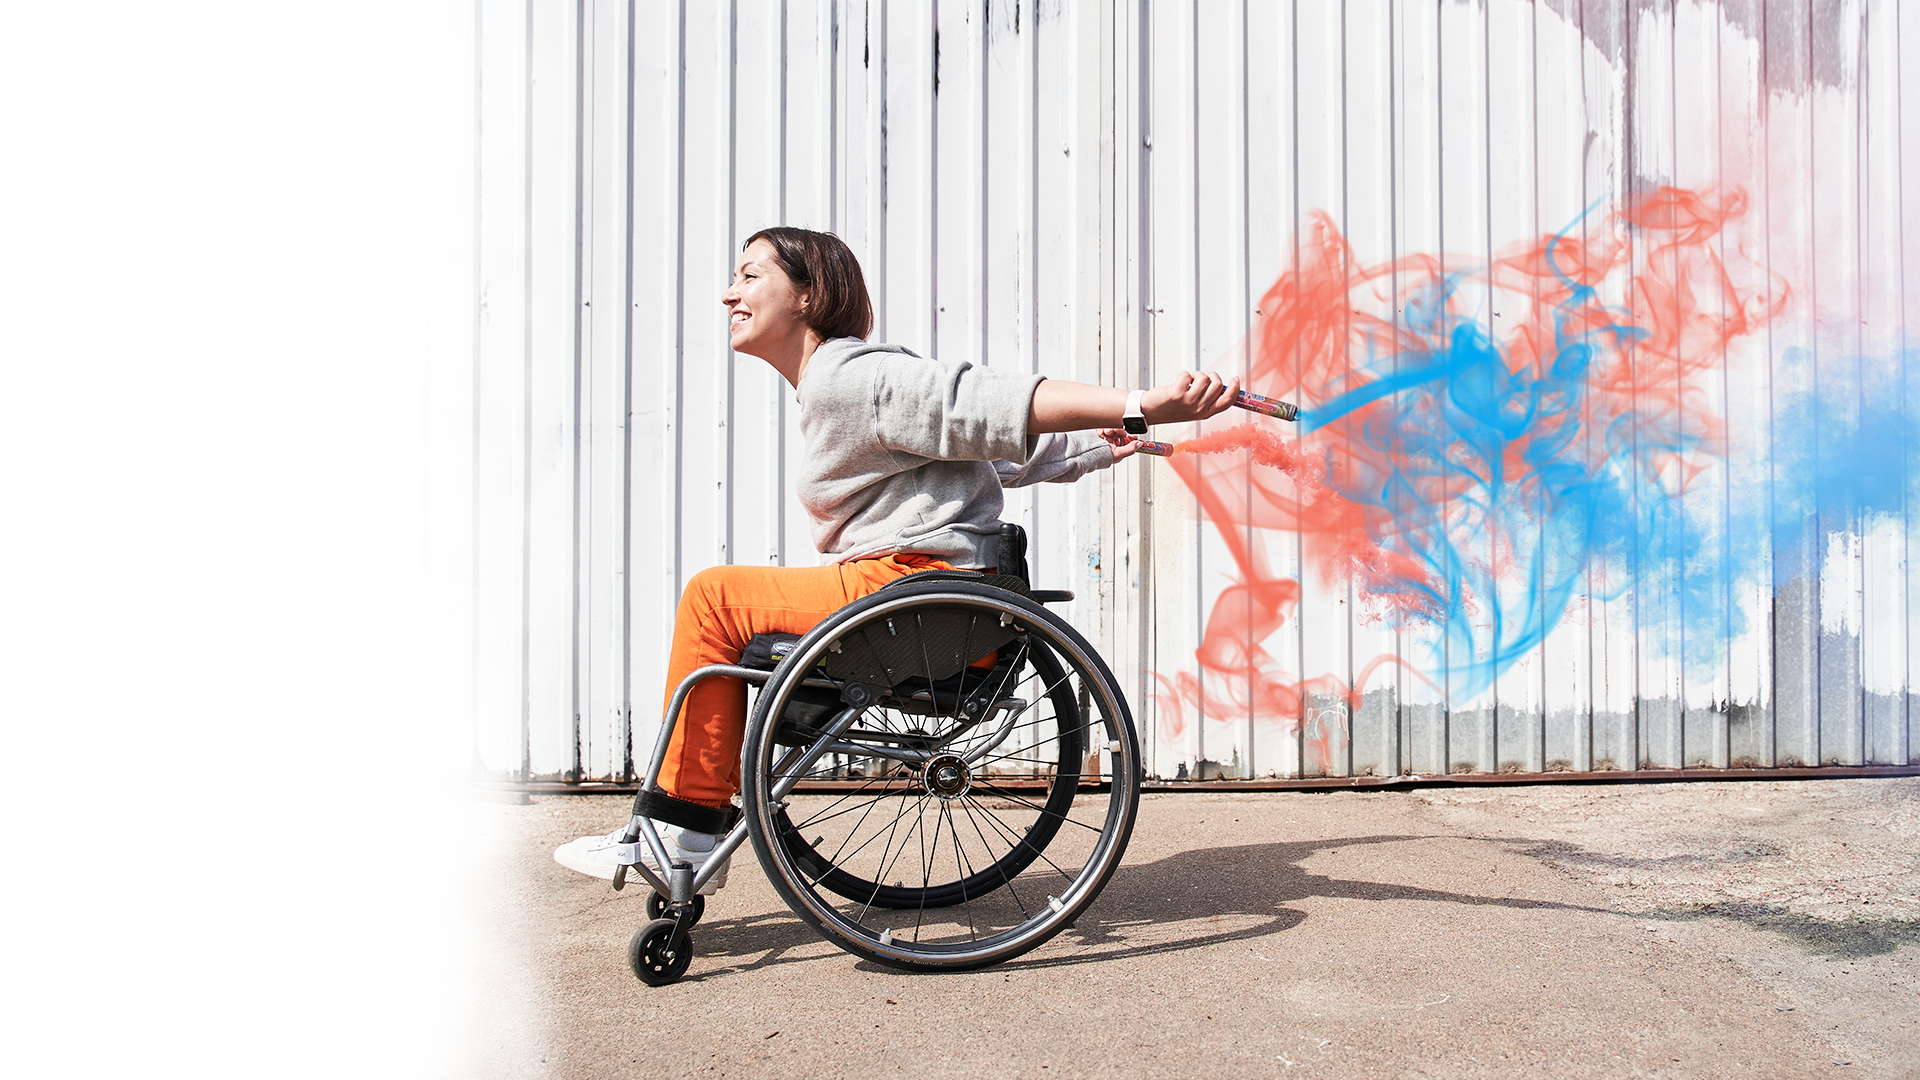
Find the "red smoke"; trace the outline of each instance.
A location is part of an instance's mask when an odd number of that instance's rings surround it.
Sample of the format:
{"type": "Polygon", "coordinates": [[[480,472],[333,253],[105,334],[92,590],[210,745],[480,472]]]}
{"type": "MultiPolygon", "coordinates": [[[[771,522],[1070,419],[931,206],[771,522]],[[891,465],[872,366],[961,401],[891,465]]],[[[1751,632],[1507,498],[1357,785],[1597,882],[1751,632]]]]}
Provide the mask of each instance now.
{"type": "MultiPolygon", "coordinates": [[[[1544,550],[1575,532],[1546,520],[1586,489],[1564,479],[1622,478],[1643,499],[1675,496],[1726,455],[1725,419],[1709,410],[1707,375],[1719,376],[1729,341],[1767,325],[1787,302],[1788,290],[1754,269],[1724,232],[1747,209],[1744,194],[1665,188],[1503,253],[1491,263],[1421,254],[1369,266],[1356,264],[1351,247],[1324,213],[1314,213],[1293,265],[1266,291],[1247,341],[1247,388],[1303,406],[1301,427],[1265,419],[1205,431],[1169,459],[1236,564],[1236,581],[1215,601],[1195,658],[1206,679],[1193,674],[1158,675],[1162,737],[1179,738],[1191,715],[1248,716],[1296,730],[1312,695],[1342,699],[1351,710],[1374,667],[1399,660],[1380,656],[1356,672],[1290,673],[1260,646],[1299,612],[1300,582],[1270,570],[1260,529],[1300,535],[1305,568],[1327,583],[1352,583],[1363,610],[1382,612],[1398,626],[1428,625],[1445,634],[1471,634],[1465,612],[1503,605],[1504,624],[1536,627],[1536,637],[1453,654],[1490,657],[1488,670],[1434,673],[1455,696],[1475,694],[1560,617],[1566,598],[1527,584],[1542,557],[1584,566],[1595,552],[1544,550]],[[1423,383],[1381,382],[1450,365],[1461,373],[1423,383]]],[[[1309,741],[1323,770],[1345,733],[1320,731],[1309,741]]]]}

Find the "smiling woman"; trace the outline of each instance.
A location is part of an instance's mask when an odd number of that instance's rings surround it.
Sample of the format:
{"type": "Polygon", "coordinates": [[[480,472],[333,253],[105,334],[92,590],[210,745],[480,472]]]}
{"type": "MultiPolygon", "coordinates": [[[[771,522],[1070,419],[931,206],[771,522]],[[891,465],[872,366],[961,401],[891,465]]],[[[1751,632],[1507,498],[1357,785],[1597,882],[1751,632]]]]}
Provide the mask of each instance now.
{"type": "MultiPolygon", "coordinates": [[[[868,343],[874,314],[858,261],[837,235],[779,226],[749,237],[723,296],[733,351],[763,359],[795,389],[805,450],[798,471],[798,497],[811,518],[813,539],[825,565],[808,568],[726,565],[695,574],[680,597],[663,697],[663,713],[674,688],[701,666],[735,663],[756,633],[803,633],[837,610],[903,576],[930,569],[990,569],[995,566],[1004,488],[1074,480],[1135,453],[1134,440],[1118,428],[1128,415],[1174,424],[1214,415],[1228,408],[1239,385],[1214,373],[1185,373],[1166,386],[1131,392],[924,358],[900,346],[868,343]],[[1064,433],[1106,428],[1101,437],[1064,433]]],[[[669,825],[669,851],[699,867],[712,850],[740,781],[740,755],[747,714],[744,682],[710,677],[691,690],[660,769],[657,792],[649,792],[653,816],[669,825]]],[[[556,850],[556,859],[576,870],[612,879],[625,824],[611,835],[583,837],[556,850]]],[[[725,883],[724,867],[702,889],[709,893],[725,883]]]]}

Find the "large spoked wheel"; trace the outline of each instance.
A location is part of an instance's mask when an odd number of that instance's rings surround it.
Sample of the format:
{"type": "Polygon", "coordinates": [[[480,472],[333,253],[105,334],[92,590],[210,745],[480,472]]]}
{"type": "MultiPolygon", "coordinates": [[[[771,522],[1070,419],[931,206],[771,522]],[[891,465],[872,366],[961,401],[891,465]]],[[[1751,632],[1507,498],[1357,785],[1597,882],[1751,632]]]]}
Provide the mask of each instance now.
{"type": "Polygon", "coordinates": [[[755,849],[770,879],[795,912],[843,949],[881,963],[908,969],[962,969],[1000,962],[1039,946],[1079,916],[1117,868],[1133,823],[1139,784],[1138,745],[1125,703],[1105,665],[1079,634],[1024,597],[987,586],[931,582],[891,587],[839,611],[803,638],[761,692],[748,729],[743,796],[755,849]],[[822,693],[862,701],[835,736],[821,716],[822,693]]]}

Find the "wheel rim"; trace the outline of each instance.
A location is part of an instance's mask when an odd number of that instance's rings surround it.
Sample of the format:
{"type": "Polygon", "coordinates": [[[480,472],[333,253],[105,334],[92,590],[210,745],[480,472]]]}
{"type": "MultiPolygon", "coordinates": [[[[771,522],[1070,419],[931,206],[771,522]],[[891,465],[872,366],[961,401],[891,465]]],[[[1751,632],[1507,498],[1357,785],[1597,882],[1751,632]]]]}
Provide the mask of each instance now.
{"type": "MultiPolygon", "coordinates": [[[[1023,635],[1011,646],[1024,652],[1008,675],[1013,716],[952,732],[923,725],[917,733],[900,731],[910,713],[890,718],[871,708],[856,720],[856,729],[897,736],[892,744],[875,735],[867,746],[921,746],[931,756],[918,763],[848,754],[814,763],[808,778],[838,785],[837,791],[792,795],[779,806],[766,801],[767,790],[776,780],[773,712],[796,679],[775,680],[757,707],[749,758],[767,779],[749,785],[749,811],[759,820],[754,842],[774,884],[796,911],[846,949],[898,966],[960,967],[995,962],[1034,947],[1072,920],[1106,882],[1130,831],[1137,788],[1137,761],[1130,720],[1104,666],[1077,635],[1025,602],[966,594],[941,594],[877,602],[845,619],[895,617],[903,628],[916,603],[960,606],[988,618],[1017,617],[1023,635]],[[1114,767],[1106,784],[1082,784],[1089,747],[1109,749],[1114,767]]],[[[824,624],[793,653],[802,666],[827,647],[837,627],[824,624]]]]}

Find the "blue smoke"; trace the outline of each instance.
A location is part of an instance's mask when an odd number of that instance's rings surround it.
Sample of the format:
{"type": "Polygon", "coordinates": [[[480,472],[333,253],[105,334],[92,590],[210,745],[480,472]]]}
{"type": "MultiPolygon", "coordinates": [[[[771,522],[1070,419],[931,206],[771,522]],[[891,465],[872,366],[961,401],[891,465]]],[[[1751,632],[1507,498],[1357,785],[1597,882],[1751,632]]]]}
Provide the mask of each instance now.
{"type": "Polygon", "coordinates": [[[1682,657],[1690,671],[1705,672],[1724,661],[1728,641],[1748,630],[1744,607],[1732,601],[1736,587],[1818,573],[1818,562],[1772,554],[1812,551],[1826,534],[1856,532],[1875,514],[1904,514],[1920,432],[1904,375],[1911,349],[1886,357],[1820,356],[1802,348],[1782,349],[1769,361],[1764,342],[1737,341],[1731,364],[1769,366],[1771,431],[1731,431],[1732,461],[1702,442],[1698,395],[1649,393],[1630,405],[1603,391],[1597,377],[1633,362],[1630,350],[1651,332],[1563,275],[1570,294],[1553,314],[1552,351],[1545,363],[1515,366],[1485,325],[1448,302],[1468,277],[1457,275],[1419,285],[1402,298],[1403,324],[1424,346],[1388,352],[1371,343],[1357,364],[1365,381],[1300,415],[1302,426],[1318,429],[1367,408],[1349,468],[1325,478],[1347,500],[1377,508],[1387,523],[1376,542],[1422,566],[1425,577],[1374,586],[1406,626],[1431,630],[1425,671],[1441,675],[1454,701],[1475,695],[1541,642],[1579,600],[1628,601],[1646,654],[1682,657]],[[1682,463],[1707,471],[1683,477],[1682,463]]]}

